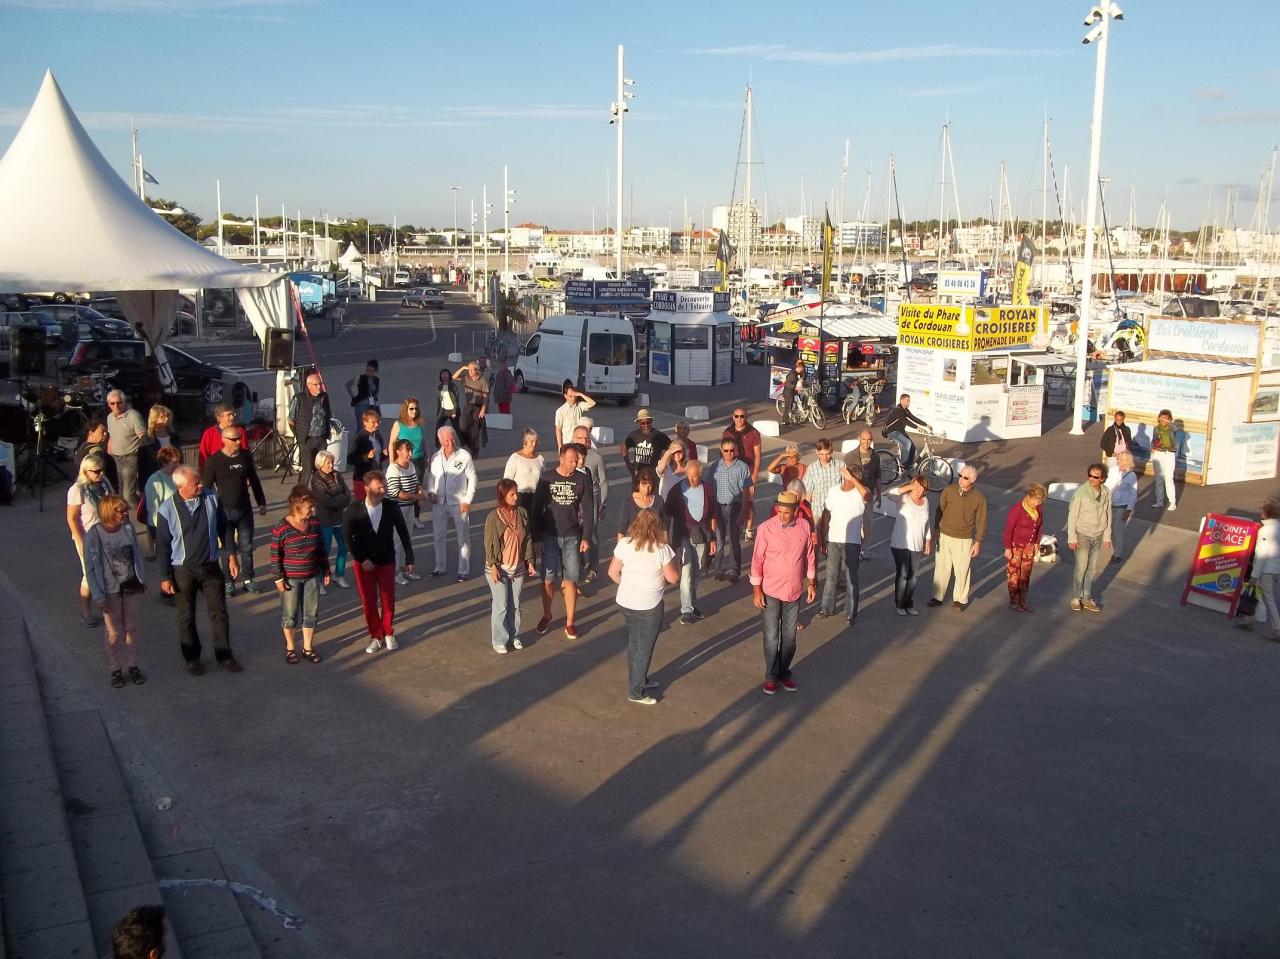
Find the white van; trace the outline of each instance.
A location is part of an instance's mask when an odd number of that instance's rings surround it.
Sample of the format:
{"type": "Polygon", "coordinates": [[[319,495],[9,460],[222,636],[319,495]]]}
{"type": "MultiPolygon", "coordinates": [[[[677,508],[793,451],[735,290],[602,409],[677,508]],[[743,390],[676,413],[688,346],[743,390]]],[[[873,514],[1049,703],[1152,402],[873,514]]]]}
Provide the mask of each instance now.
{"type": "Polygon", "coordinates": [[[548,316],[521,349],[514,370],[518,391],[538,390],[559,394],[566,379],[596,400],[613,399],[623,406],[629,405],[637,393],[636,355],[634,326],[628,318],[612,314],[570,314],[548,316]]]}

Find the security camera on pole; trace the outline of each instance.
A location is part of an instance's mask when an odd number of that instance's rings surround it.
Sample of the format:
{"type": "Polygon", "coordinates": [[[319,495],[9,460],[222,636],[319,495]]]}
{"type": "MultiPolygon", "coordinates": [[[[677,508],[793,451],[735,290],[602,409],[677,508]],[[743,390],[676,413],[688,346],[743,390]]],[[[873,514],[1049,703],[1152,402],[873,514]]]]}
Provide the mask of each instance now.
{"type": "Polygon", "coordinates": [[[510,272],[509,252],[510,248],[510,231],[509,218],[510,208],[515,202],[516,191],[508,187],[508,168],[505,164],[503,170],[504,192],[504,281],[509,280],[510,272]]]}
{"type": "Polygon", "coordinates": [[[1084,21],[1084,25],[1091,28],[1082,41],[1085,45],[1097,42],[1095,84],[1091,130],[1090,162],[1087,183],[1086,228],[1083,269],[1083,287],[1077,337],[1077,362],[1073,419],[1070,434],[1083,435],[1084,405],[1088,358],[1089,323],[1091,319],[1094,251],[1094,234],[1097,211],[1103,108],[1109,27],[1111,20],[1123,20],[1123,11],[1111,0],[1105,1],[1093,7],[1084,21]]]}
{"type": "Polygon", "coordinates": [[[610,124],[617,124],[617,156],[615,214],[616,223],[614,241],[616,274],[618,279],[623,278],[623,226],[624,118],[629,109],[626,101],[634,98],[634,94],[625,88],[634,85],[634,81],[624,77],[624,47],[620,44],[617,49],[617,98],[611,105],[611,115],[610,124]]]}

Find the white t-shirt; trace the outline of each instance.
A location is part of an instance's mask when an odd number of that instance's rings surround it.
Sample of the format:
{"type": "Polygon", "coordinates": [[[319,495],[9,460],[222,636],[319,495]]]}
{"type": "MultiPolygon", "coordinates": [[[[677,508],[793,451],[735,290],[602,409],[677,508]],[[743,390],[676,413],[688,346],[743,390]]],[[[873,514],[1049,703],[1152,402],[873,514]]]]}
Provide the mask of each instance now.
{"type": "Polygon", "coordinates": [[[923,551],[925,539],[932,539],[931,516],[931,508],[927,496],[918,506],[908,495],[903,494],[899,500],[898,513],[891,536],[890,543],[891,548],[906,549],[918,552],[923,551]]]}
{"type": "MultiPolygon", "coordinates": [[[[66,506],[79,506],[81,525],[85,532],[99,522],[98,507],[89,497],[85,496],[82,486],[74,482],[67,491],[66,506]]],[[[103,490],[103,496],[114,492],[109,481],[102,479],[103,490]]]]}
{"type": "Polygon", "coordinates": [[[659,484],[658,494],[661,499],[665,501],[667,493],[683,479],[685,478],[685,474],[683,470],[677,471],[669,465],[660,477],[659,484]]]}
{"type": "Polygon", "coordinates": [[[830,515],[828,529],[828,541],[832,543],[853,544],[861,544],[862,524],[865,505],[861,494],[855,487],[848,490],[835,486],[827,492],[824,508],[830,515]]]}
{"type": "Polygon", "coordinates": [[[664,566],[673,560],[674,552],[669,545],[664,544],[652,551],[642,551],[635,548],[630,538],[624,538],[615,545],[614,555],[622,564],[621,578],[616,595],[617,604],[626,609],[648,611],[661,603],[666,584],[662,571],[664,566]]]}
{"type": "Polygon", "coordinates": [[[531,458],[523,456],[518,451],[511,454],[507,461],[504,471],[504,478],[512,480],[516,483],[519,491],[524,492],[530,492],[535,490],[539,479],[545,470],[545,461],[542,454],[538,454],[531,458]]]}

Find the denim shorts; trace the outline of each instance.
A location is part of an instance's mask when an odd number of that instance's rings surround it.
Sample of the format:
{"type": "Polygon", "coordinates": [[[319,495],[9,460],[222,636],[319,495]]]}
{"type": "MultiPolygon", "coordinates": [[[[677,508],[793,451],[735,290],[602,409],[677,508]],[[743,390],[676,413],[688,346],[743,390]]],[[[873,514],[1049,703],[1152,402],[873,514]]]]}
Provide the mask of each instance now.
{"type": "Polygon", "coordinates": [[[580,547],[581,537],[577,535],[565,536],[543,537],[543,579],[547,582],[560,581],[570,583],[577,583],[580,577],[581,559],[580,547]]]}

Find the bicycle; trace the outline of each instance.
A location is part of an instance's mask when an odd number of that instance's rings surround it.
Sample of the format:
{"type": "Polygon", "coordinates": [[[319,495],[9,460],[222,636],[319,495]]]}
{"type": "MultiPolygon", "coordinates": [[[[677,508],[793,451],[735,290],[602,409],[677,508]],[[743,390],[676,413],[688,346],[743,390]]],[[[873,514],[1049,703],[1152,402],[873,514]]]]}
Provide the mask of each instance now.
{"type": "Polygon", "coordinates": [[[911,475],[919,475],[924,477],[931,492],[940,492],[954,480],[954,470],[949,460],[935,453],[933,448],[934,444],[945,441],[945,434],[926,429],[922,434],[924,438],[917,456],[914,474],[903,468],[896,449],[892,452],[885,450],[877,450],[877,456],[882,486],[887,486],[911,475]]]}
{"type": "Polygon", "coordinates": [[[857,380],[854,388],[844,399],[841,410],[842,417],[847,425],[851,425],[855,421],[861,419],[868,425],[872,424],[878,414],[877,398],[884,390],[887,382],[883,377],[869,381],[862,379],[857,380]]]}
{"type": "Polygon", "coordinates": [[[776,408],[781,425],[812,423],[818,430],[824,430],[827,424],[826,414],[818,401],[817,391],[806,388],[796,390],[790,407],[789,416],[784,397],[779,397],[776,402],[776,408]]]}

